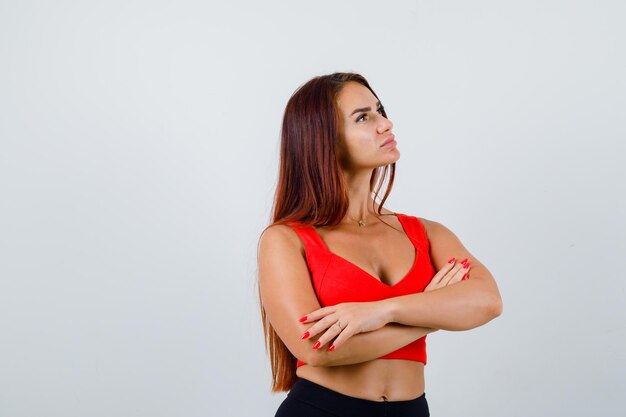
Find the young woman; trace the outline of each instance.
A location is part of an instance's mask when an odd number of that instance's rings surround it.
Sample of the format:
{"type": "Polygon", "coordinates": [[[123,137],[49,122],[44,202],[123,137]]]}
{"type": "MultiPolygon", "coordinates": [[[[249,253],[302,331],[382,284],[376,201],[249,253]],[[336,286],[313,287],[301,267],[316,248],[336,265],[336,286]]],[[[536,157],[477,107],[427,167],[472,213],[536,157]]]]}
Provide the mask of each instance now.
{"type": "Polygon", "coordinates": [[[400,155],[392,130],[393,126],[377,96],[363,76],[353,73],[336,73],[313,78],[294,93],[287,104],[282,125],[279,176],[273,210],[273,221],[260,236],[258,250],[259,296],[266,348],[270,355],[274,392],[289,391],[274,417],[377,416],[430,416],[425,393],[426,335],[438,330],[468,330],[484,324],[501,314],[502,302],[494,277],[464,246],[452,231],[435,221],[387,210],[383,205],[392,188],[396,163],[400,155]],[[388,172],[390,176],[383,199],[378,203],[377,198],[388,172]]]}

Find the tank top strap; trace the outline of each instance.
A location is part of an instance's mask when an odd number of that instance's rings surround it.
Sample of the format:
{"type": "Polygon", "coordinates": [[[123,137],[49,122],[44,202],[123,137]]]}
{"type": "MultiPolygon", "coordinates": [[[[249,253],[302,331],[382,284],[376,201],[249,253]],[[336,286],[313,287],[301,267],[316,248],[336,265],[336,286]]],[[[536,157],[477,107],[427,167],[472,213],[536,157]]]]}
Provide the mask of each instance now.
{"type": "Polygon", "coordinates": [[[397,215],[402,217],[400,220],[405,227],[405,230],[410,238],[417,242],[419,246],[428,249],[429,243],[427,235],[424,226],[420,220],[415,216],[408,215],[400,213],[396,213],[397,215]]]}
{"type": "Polygon", "coordinates": [[[286,223],[298,234],[304,245],[306,250],[314,249],[323,250],[325,247],[325,245],[318,234],[311,225],[304,223],[293,221],[286,223]]]}

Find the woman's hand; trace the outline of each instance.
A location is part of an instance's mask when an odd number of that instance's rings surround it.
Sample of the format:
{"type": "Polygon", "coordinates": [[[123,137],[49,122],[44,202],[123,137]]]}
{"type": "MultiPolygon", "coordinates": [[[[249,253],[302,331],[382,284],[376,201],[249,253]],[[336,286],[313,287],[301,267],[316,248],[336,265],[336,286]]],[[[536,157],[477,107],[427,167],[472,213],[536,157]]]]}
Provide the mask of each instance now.
{"type": "Polygon", "coordinates": [[[462,280],[469,279],[469,272],[470,264],[466,258],[458,263],[457,264],[455,258],[451,258],[445,266],[435,274],[428,285],[424,290],[424,292],[435,290],[458,282],[462,280]]]}
{"type": "Polygon", "coordinates": [[[350,337],[356,334],[366,332],[377,330],[389,323],[387,310],[383,309],[381,303],[375,301],[373,302],[347,302],[321,308],[310,313],[300,319],[300,322],[305,323],[318,321],[303,334],[302,339],[307,339],[320,333],[327,330],[318,340],[312,349],[318,349],[336,337],[333,343],[328,350],[331,351],[340,346],[350,337]]]}

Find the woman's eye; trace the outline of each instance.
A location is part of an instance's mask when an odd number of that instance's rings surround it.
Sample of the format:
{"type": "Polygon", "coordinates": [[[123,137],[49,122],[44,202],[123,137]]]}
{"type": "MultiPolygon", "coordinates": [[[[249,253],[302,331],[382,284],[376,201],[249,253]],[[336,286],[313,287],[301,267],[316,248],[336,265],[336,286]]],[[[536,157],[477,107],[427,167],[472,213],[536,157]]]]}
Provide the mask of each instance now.
{"type": "MultiPolygon", "coordinates": [[[[382,112],[384,108],[385,107],[380,107],[376,110],[381,114],[382,114],[382,112]]],[[[364,117],[366,116],[366,114],[362,114],[356,121],[358,122],[359,121],[364,117]]]]}

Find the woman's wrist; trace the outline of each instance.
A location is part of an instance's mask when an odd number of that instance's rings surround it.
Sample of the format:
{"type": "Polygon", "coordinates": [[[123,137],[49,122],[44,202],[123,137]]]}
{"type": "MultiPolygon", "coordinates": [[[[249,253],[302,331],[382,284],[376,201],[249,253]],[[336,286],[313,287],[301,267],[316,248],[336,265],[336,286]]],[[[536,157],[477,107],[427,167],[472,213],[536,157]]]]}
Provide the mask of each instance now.
{"type": "Polygon", "coordinates": [[[392,297],[387,299],[379,300],[378,302],[380,306],[382,316],[383,316],[386,323],[390,323],[395,322],[395,304],[392,297]]]}

